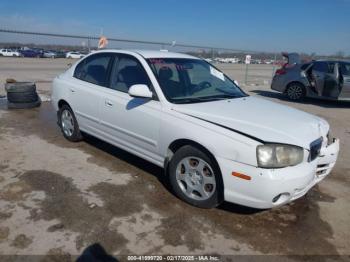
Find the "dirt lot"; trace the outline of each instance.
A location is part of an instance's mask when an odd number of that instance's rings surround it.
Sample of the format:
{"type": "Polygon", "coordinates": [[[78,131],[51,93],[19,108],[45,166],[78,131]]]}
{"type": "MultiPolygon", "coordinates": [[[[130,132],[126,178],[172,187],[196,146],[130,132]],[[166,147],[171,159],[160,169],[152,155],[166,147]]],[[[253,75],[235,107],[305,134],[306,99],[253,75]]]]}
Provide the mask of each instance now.
{"type": "MultiPolygon", "coordinates": [[[[216,209],[204,210],[192,207],[180,201],[169,192],[162,178],[162,169],[92,137],[87,137],[85,141],[77,144],[66,142],[56,124],[56,116],[50,104],[46,101],[38,109],[7,111],[4,99],[0,99],[0,255],[62,255],[66,260],[70,260],[70,255],[79,255],[87,246],[99,242],[108,252],[117,256],[135,254],[211,254],[232,255],[251,254],[318,255],[343,255],[342,260],[349,260],[350,250],[350,163],[350,104],[308,100],[302,103],[292,103],[285,100],[281,95],[271,91],[267,85],[248,85],[243,87],[247,92],[321,116],[330,121],[333,135],[341,139],[341,152],[336,167],[330,177],[318,185],[306,196],[293,203],[274,210],[258,211],[226,203],[216,209]]],[[[50,81],[71,61],[63,59],[22,59],[0,58],[0,83],[10,76],[19,80],[37,81],[39,91],[44,97],[50,94],[50,81]]],[[[244,65],[223,65],[223,69],[234,79],[244,76],[244,65]]],[[[267,81],[271,72],[254,64],[256,75],[267,81]]],[[[302,257],[289,257],[291,261],[302,257]]]]}

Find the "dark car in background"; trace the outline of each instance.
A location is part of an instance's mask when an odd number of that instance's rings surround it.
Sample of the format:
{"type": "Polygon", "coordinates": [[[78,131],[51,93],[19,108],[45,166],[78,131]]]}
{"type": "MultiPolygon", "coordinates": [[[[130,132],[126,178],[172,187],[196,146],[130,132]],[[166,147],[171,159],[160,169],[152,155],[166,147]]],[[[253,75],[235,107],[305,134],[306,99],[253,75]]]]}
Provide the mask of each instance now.
{"type": "Polygon", "coordinates": [[[21,55],[24,57],[34,57],[39,58],[43,57],[43,51],[38,49],[22,49],[24,50],[20,50],[21,55]]]}
{"type": "Polygon", "coordinates": [[[55,51],[56,55],[55,59],[56,58],[66,58],[66,52],[62,51],[55,51]]]}
{"type": "Polygon", "coordinates": [[[284,93],[290,100],[300,100],[306,97],[318,98],[336,100],[350,100],[350,62],[346,61],[326,60],[320,60],[302,63],[298,54],[294,53],[282,53],[288,62],[279,69],[276,72],[272,80],[271,89],[284,93]]]}

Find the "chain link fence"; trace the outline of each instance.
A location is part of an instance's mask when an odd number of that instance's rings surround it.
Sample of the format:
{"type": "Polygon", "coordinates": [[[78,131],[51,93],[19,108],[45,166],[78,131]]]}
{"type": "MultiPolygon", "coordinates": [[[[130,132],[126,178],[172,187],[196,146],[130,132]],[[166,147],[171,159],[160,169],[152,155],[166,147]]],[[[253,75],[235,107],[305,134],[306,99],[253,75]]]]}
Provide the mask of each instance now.
{"type": "MultiPolygon", "coordinates": [[[[231,78],[239,82],[240,85],[270,85],[272,77],[282,60],[281,56],[274,53],[266,53],[248,50],[240,50],[232,48],[225,48],[195,45],[172,42],[148,41],[108,37],[108,48],[125,49],[141,49],[164,50],[191,54],[205,59],[225,72],[231,78]],[[247,56],[250,57],[250,63],[247,63],[247,56]]],[[[20,49],[25,47],[30,48],[40,48],[48,50],[67,51],[79,51],[85,53],[97,50],[98,42],[101,36],[77,35],[39,32],[34,32],[4,29],[0,29],[0,48],[20,49]]]]}

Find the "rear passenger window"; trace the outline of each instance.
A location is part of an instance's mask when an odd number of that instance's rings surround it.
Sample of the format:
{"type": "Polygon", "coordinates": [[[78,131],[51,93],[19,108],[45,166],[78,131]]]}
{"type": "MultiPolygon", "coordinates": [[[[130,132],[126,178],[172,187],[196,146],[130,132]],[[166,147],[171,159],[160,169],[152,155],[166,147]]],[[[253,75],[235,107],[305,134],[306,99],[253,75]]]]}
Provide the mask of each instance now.
{"type": "Polygon", "coordinates": [[[325,62],[315,62],[313,68],[313,70],[320,72],[324,72],[324,73],[328,72],[328,64],[325,62]]]}
{"type": "Polygon", "coordinates": [[[329,73],[333,74],[334,72],[335,63],[333,62],[329,62],[328,65],[328,69],[327,73],[329,73]]]}
{"type": "Polygon", "coordinates": [[[307,69],[310,65],[310,63],[305,63],[307,64],[303,64],[301,67],[302,71],[303,70],[307,69]]]}
{"type": "Polygon", "coordinates": [[[112,72],[111,77],[111,87],[112,89],[127,93],[129,89],[132,85],[139,84],[144,84],[152,89],[150,81],[146,72],[143,67],[137,59],[132,57],[126,56],[122,56],[116,63],[112,72]]]}
{"type": "Polygon", "coordinates": [[[111,61],[112,55],[108,53],[101,53],[94,55],[90,56],[82,61],[76,68],[74,73],[74,77],[78,78],[78,79],[98,85],[103,86],[108,86],[108,71],[109,65],[111,61]]]}

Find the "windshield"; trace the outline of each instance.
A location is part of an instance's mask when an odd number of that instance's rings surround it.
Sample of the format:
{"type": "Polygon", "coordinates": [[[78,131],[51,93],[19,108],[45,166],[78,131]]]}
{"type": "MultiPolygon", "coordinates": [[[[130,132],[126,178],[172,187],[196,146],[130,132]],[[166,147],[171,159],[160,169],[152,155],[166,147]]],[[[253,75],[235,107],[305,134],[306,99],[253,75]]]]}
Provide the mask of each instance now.
{"type": "Polygon", "coordinates": [[[169,101],[173,103],[190,103],[203,102],[242,97],[247,96],[237,85],[220,71],[205,61],[198,59],[168,58],[159,58],[155,59],[146,59],[155,74],[164,94],[169,101]]]}

